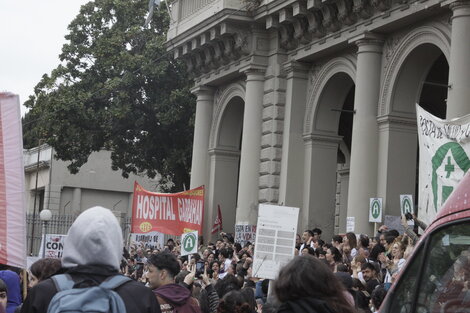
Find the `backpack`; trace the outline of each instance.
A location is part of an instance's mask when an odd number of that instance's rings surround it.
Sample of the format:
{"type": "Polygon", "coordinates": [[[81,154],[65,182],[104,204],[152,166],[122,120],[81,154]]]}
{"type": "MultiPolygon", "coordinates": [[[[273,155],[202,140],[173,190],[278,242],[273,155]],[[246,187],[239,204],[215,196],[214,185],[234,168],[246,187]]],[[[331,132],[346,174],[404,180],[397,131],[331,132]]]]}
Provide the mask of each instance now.
{"type": "Polygon", "coordinates": [[[120,275],[113,276],[108,278],[99,285],[85,288],[73,288],[75,283],[70,275],[66,274],[52,276],[54,283],[58,291],[54,296],[51,301],[48,308],[47,313],[59,313],[63,312],[74,313],[82,312],[109,313],[125,313],[126,309],[122,297],[112,290],[131,280],[130,278],[120,275]]]}

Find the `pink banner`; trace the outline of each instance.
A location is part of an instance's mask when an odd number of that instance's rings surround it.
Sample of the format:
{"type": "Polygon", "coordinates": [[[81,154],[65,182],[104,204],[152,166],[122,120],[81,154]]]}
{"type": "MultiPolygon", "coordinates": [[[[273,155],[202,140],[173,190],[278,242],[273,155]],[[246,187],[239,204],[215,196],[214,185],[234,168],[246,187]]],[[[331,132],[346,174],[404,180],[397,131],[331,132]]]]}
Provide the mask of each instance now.
{"type": "Polygon", "coordinates": [[[24,202],[24,179],[23,156],[22,133],[20,109],[19,96],[9,93],[0,93],[0,264],[6,264],[12,266],[25,268],[26,264],[26,224],[24,202]]]}

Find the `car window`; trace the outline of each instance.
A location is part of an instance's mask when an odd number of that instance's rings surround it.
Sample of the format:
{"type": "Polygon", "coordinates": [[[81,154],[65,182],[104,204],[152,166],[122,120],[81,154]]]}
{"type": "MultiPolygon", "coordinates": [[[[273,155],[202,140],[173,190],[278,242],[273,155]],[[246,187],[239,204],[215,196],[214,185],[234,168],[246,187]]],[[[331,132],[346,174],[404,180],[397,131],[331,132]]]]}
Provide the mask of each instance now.
{"type": "Polygon", "coordinates": [[[423,274],[420,279],[418,287],[418,294],[416,306],[416,312],[429,313],[460,313],[465,312],[470,313],[470,221],[455,224],[442,228],[430,236],[430,243],[426,248],[425,258],[423,266],[423,274]]]}
{"type": "Polygon", "coordinates": [[[401,275],[401,277],[406,277],[406,279],[399,279],[394,289],[393,294],[389,302],[390,303],[390,308],[389,312],[398,313],[412,313],[412,305],[414,301],[416,294],[416,289],[418,277],[422,264],[424,252],[424,247],[421,245],[418,252],[414,254],[413,260],[401,275]]]}

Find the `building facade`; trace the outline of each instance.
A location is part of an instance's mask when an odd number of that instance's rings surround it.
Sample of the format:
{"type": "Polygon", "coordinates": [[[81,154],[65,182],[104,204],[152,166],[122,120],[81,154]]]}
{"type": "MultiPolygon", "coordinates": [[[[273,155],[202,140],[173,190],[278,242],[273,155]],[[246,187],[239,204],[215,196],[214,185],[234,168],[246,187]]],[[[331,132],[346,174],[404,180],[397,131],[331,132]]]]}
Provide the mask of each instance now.
{"type": "Polygon", "coordinates": [[[105,150],[91,153],[87,163],[83,165],[77,174],[71,174],[67,168],[68,163],[53,158],[54,152],[53,148],[47,145],[42,146],[27,150],[23,153],[25,173],[25,200],[27,213],[33,213],[35,206],[37,215],[42,209],[49,209],[55,214],[76,216],[88,208],[99,205],[111,209],[118,219],[131,216],[134,181],[136,181],[149,191],[156,191],[158,186],[158,180],[130,174],[128,179],[123,178],[120,171],[112,171],[111,166],[111,152],[105,150]]]}
{"type": "Polygon", "coordinates": [[[258,203],[273,203],[300,208],[299,229],[321,227],[327,239],[334,233],[346,232],[346,217],[354,217],[356,233],[373,233],[373,224],[368,222],[370,197],[383,197],[384,214],[399,215],[399,194],[412,194],[417,197],[418,148],[415,107],[417,103],[438,117],[451,118],[470,113],[470,1],[408,0],[174,0],[171,5],[172,22],[168,34],[167,48],[177,58],[185,61],[195,80],[194,93],[197,97],[191,187],[206,185],[206,236],[220,204],[225,228],[238,224],[256,224],[258,203]]]}

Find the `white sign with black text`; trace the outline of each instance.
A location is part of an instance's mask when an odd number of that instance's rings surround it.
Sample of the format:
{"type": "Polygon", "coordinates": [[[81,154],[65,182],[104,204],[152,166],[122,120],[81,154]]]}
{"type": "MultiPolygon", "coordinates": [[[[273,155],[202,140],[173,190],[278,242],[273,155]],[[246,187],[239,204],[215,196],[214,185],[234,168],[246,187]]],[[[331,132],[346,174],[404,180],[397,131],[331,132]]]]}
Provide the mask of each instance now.
{"type": "Polygon", "coordinates": [[[269,279],[276,279],[280,269],[294,257],[298,218],[299,212],[299,208],[281,206],[264,204],[260,204],[259,209],[256,236],[255,251],[252,271],[254,277],[269,279]]]}

